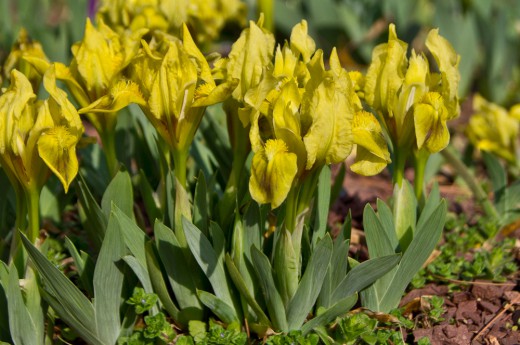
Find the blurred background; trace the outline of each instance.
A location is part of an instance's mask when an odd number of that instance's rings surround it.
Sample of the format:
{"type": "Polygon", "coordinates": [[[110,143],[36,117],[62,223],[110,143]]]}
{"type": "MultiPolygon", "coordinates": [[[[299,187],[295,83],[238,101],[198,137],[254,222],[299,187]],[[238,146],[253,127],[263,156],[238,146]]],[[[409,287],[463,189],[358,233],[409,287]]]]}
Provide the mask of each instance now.
{"type": "MultiPolygon", "coordinates": [[[[461,57],[460,69],[462,78],[459,92],[462,100],[476,91],[486,98],[507,107],[520,101],[520,1],[513,0],[301,0],[272,0],[274,29],[279,43],[287,38],[293,25],[303,19],[308,21],[310,34],[316,41],[318,46],[328,52],[333,46],[337,47],[344,67],[348,69],[364,69],[370,61],[371,52],[374,46],[387,39],[389,22],[395,22],[398,36],[412,47],[422,43],[428,30],[433,27],[438,27],[441,34],[449,40],[461,57]]],[[[22,26],[26,28],[32,38],[41,42],[48,57],[55,61],[67,62],[70,58],[70,45],[82,38],[86,16],[93,16],[96,8],[100,4],[95,0],[0,0],[0,63],[4,61],[22,26]]],[[[219,39],[206,48],[207,52],[224,51],[239,36],[240,28],[235,24],[224,28],[219,39]]],[[[247,0],[248,18],[253,20],[257,18],[257,1],[247,0]]]]}

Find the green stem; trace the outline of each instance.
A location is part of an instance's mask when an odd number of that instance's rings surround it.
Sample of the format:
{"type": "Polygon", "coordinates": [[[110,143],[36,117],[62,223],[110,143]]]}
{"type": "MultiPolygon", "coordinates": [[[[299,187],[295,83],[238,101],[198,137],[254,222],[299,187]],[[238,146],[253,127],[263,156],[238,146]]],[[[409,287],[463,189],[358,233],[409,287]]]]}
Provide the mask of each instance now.
{"type": "Polygon", "coordinates": [[[15,229],[14,227],[11,243],[9,260],[14,262],[17,269],[21,274],[25,269],[25,263],[26,261],[24,252],[21,248],[21,244],[20,231],[26,230],[27,224],[27,206],[25,194],[22,188],[17,184],[12,184],[15,191],[16,199],[16,212],[15,229]]]}
{"type": "Polygon", "coordinates": [[[473,175],[467,167],[458,156],[454,151],[453,146],[449,146],[441,152],[446,161],[456,170],[459,175],[466,183],[472,192],[476,201],[483,207],[485,214],[497,220],[500,218],[496,209],[489,199],[487,195],[473,175]]]}
{"type": "Polygon", "coordinates": [[[181,247],[187,249],[187,244],[182,225],[182,218],[183,216],[189,220],[191,220],[191,214],[189,197],[186,191],[186,187],[187,179],[186,175],[187,166],[188,150],[177,150],[173,152],[174,166],[174,174],[176,179],[175,188],[175,201],[174,220],[175,232],[178,238],[181,247]]]}
{"type": "Polygon", "coordinates": [[[107,166],[111,177],[113,177],[117,174],[119,167],[119,163],[117,158],[115,140],[115,130],[108,130],[99,131],[99,133],[103,147],[103,151],[105,155],[107,166]]]}
{"type": "Polygon", "coordinates": [[[264,23],[263,27],[271,32],[274,32],[274,1],[272,0],[258,0],[257,5],[257,11],[259,16],[262,12],[264,15],[264,23]]]}
{"type": "Polygon", "coordinates": [[[424,185],[424,178],[426,165],[428,161],[430,155],[428,151],[424,150],[420,150],[415,156],[415,168],[414,185],[414,189],[417,200],[421,203],[425,186],[424,185]]]}
{"type": "Polygon", "coordinates": [[[39,208],[40,189],[35,187],[28,187],[25,192],[27,205],[28,221],[28,225],[26,234],[29,240],[34,244],[38,238],[40,229],[39,208]]]}
{"type": "Polygon", "coordinates": [[[290,191],[285,202],[286,203],[285,208],[285,228],[292,234],[295,229],[296,225],[297,212],[298,206],[298,195],[300,190],[300,186],[294,186],[290,191]]]}
{"type": "Polygon", "coordinates": [[[406,150],[402,149],[401,149],[396,145],[394,145],[395,149],[394,154],[393,178],[393,182],[394,186],[397,183],[399,187],[401,187],[404,176],[405,166],[406,164],[407,154],[406,150]]]}
{"type": "Polygon", "coordinates": [[[173,151],[174,169],[174,174],[177,179],[184,189],[186,188],[187,178],[187,162],[189,150],[183,149],[173,151]]]}
{"type": "Polygon", "coordinates": [[[219,215],[223,229],[227,229],[232,219],[232,216],[236,207],[235,203],[236,203],[237,194],[246,161],[251,149],[248,135],[250,127],[243,127],[236,113],[231,113],[228,117],[228,131],[232,145],[233,154],[233,158],[231,170],[223,197],[219,203],[219,215]]]}

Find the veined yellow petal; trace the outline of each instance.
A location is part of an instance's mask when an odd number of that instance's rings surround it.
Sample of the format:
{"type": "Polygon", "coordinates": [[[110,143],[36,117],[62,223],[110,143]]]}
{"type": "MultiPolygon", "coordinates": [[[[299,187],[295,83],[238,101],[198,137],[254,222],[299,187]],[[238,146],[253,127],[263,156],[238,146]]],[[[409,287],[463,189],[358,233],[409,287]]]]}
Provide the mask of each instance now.
{"type": "Polygon", "coordinates": [[[83,108],[78,111],[80,114],[91,113],[111,113],[116,112],[126,107],[131,103],[134,103],[140,105],[145,105],[146,103],[141,93],[137,84],[133,82],[125,80],[121,80],[112,87],[107,95],[103,96],[86,107],[83,108]]]}
{"type": "Polygon", "coordinates": [[[353,145],[352,132],[352,121],[355,109],[352,103],[352,98],[356,96],[353,89],[347,90],[340,88],[342,83],[337,84],[331,73],[327,72],[325,76],[314,90],[312,87],[312,77],[304,95],[304,99],[302,102],[302,118],[306,117],[313,119],[307,131],[303,124],[302,129],[305,133],[303,138],[307,152],[307,156],[306,169],[310,170],[315,163],[324,164],[338,163],[344,160],[350,154],[353,145]]]}
{"type": "Polygon", "coordinates": [[[404,76],[408,61],[406,57],[407,44],[397,38],[394,24],[390,24],[388,43],[380,44],[373,50],[372,57],[372,61],[366,74],[365,91],[365,97],[369,105],[374,108],[384,112],[389,116],[393,116],[391,108],[395,103],[395,99],[399,89],[404,79],[404,76]]]}
{"type": "Polygon", "coordinates": [[[302,20],[301,22],[295,25],[292,29],[290,38],[290,42],[292,50],[297,52],[301,54],[304,62],[308,62],[316,49],[316,45],[314,41],[308,34],[308,26],[306,20],[302,20]]]}
{"type": "Polygon", "coordinates": [[[209,85],[214,88],[216,86],[212,76],[211,70],[207,61],[195,43],[186,25],[183,22],[182,29],[182,39],[184,48],[189,56],[193,57],[196,61],[199,69],[200,69],[200,73],[199,77],[203,80],[206,85],[209,85]]]}
{"type": "Polygon", "coordinates": [[[457,99],[459,80],[460,82],[460,74],[458,70],[458,65],[461,57],[457,55],[451,44],[443,37],[439,35],[439,29],[432,29],[428,34],[426,41],[426,45],[432,54],[438,66],[439,70],[443,76],[443,83],[446,83],[447,89],[447,99],[457,99]]]}
{"type": "Polygon", "coordinates": [[[428,151],[432,153],[439,152],[447,146],[450,138],[448,129],[446,124],[448,111],[445,106],[441,95],[434,92],[429,92],[424,97],[421,103],[414,106],[414,120],[416,136],[417,148],[421,149],[424,145],[428,151]]]}
{"type": "Polygon", "coordinates": [[[78,137],[72,133],[64,126],[58,126],[45,131],[38,140],[38,151],[40,156],[46,164],[62,183],[66,192],[67,192],[70,184],[75,177],[78,171],[78,161],[76,155],[75,147],[78,141],[78,137]]]}
{"type": "Polygon", "coordinates": [[[359,111],[354,116],[352,133],[353,131],[353,139],[355,144],[364,148],[387,163],[390,163],[390,155],[388,150],[388,146],[384,137],[380,123],[377,120],[374,115],[366,111],[359,111]]]}
{"type": "Polygon", "coordinates": [[[49,106],[52,117],[56,125],[64,125],[79,133],[83,133],[84,128],[78,113],[73,104],[68,100],[66,92],[60,89],[56,85],[56,81],[55,66],[53,65],[45,72],[43,84],[50,96],[49,101],[49,106]]]}
{"type": "Polygon", "coordinates": [[[249,28],[243,30],[238,40],[233,44],[227,65],[228,75],[231,78],[240,80],[239,84],[233,93],[233,97],[242,102],[248,90],[254,87],[260,82],[264,68],[272,63],[271,60],[273,56],[275,43],[273,34],[267,31],[260,26],[251,21],[249,28]]]}
{"type": "Polygon", "coordinates": [[[112,78],[121,70],[124,61],[124,57],[121,53],[121,49],[119,36],[105,25],[101,30],[96,30],[87,17],[84,37],[76,52],[74,57],[77,62],[78,71],[84,81],[88,93],[96,98],[100,97],[104,90],[108,90],[112,82],[112,78]]]}
{"type": "Polygon", "coordinates": [[[252,198],[259,203],[270,203],[273,209],[279,207],[288,195],[297,172],[297,158],[294,153],[288,152],[286,144],[281,140],[268,140],[265,145],[265,148],[255,154],[252,161],[249,187],[252,198]]]}
{"type": "Polygon", "coordinates": [[[34,120],[32,117],[28,118],[29,123],[21,128],[16,128],[20,126],[20,118],[25,118],[29,114],[24,114],[29,106],[30,107],[36,96],[33,92],[32,85],[25,75],[16,70],[11,70],[11,84],[7,89],[0,97],[0,113],[2,117],[0,121],[0,154],[4,153],[8,147],[16,146],[12,144],[12,140],[15,130],[27,132],[32,125],[34,120]]]}
{"type": "Polygon", "coordinates": [[[381,172],[389,163],[387,160],[375,155],[370,151],[366,149],[362,146],[358,145],[356,149],[356,155],[354,163],[350,167],[352,171],[360,175],[367,176],[372,176],[377,174],[381,172]]]}

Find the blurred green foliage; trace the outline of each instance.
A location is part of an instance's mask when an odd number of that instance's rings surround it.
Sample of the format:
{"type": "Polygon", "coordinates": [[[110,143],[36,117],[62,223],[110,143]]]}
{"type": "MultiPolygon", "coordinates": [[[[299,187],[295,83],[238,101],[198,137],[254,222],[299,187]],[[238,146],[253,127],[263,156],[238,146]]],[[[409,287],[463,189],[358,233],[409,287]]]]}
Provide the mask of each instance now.
{"type": "Polygon", "coordinates": [[[41,42],[48,57],[53,61],[68,62],[71,55],[70,48],[71,44],[82,39],[88,4],[88,0],[0,0],[0,61],[2,65],[12,45],[16,39],[20,28],[25,27],[31,38],[41,42]]]}
{"type": "MultiPolygon", "coordinates": [[[[303,19],[308,20],[310,35],[317,38],[317,45],[328,51],[334,46],[338,47],[343,64],[350,68],[364,68],[369,62],[373,47],[387,38],[388,22],[396,23],[398,36],[408,42],[425,35],[431,27],[440,27],[440,33],[450,41],[461,56],[460,69],[461,73],[460,96],[464,97],[476,90],[487,99],[506,106],[520,101],[520,2],[513,0],[460,0],[454,1],[430,0],[274,0],[274,17],[277,34],[282,38],[288,36],[292,27],[303,19]]],[[[31,37],[42,42],[46,53],[51,60],[65,62],[70,59],[70,45],[82,38],[89,0],[0,0],[0,63],[4,60],[21,27],[25,26],[31,37]]],[[[250,9],[249,17],[254,16],[255,0],[244,1],[250,9]]]]}
{"type": "Polygon", "coordinates": [[[473,91],[478,91],[486,98],[500,104],[509,105],[520,100],[519,91],[520,71],[519,67],[520,37],[520,2],[512,0],[461,0],[455,1],[429,0],[278,0],[275,3],[275,23],[280,35],[287,35],[291,27],[303,18],[308,21],[310,34],[317,39],[318,45],[327,50],[334,46],[338,46],[344,64],[362,68],[370,61],[370,54],[375,45],[386,40],[388,23],[392,22],[396,24],[398,36],[408,42],[423,35],[432,27],[439,27],[441,35],[447,38],[461,57],[460,69],[461,75],[460,96],[464,97],[473,91]]]}

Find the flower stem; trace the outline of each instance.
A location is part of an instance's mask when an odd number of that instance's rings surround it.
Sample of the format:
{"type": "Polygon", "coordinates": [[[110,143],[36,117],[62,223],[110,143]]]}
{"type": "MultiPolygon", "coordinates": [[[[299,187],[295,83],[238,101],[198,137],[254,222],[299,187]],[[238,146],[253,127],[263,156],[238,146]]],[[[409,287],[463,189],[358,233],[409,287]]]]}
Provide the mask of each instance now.
{"type": "Polygon", "coordinates": [[[394,152],[394,156],[393,175],[393,183],[395,186],[396,182],[401,188],[404,176],[404,172],[406,163],[407,154],[406,150],[400,149],[399,147],[393,146],[396,147],[396,148],[394,152]]]}
{"type": "Polygon", "coordinates": [[[28,221],[28,225],[26,234],[29,240],[34,244],[38,238],[40,229],[39,209],[40,189],[38,188],[28,187],[25,192],[27,205],[28,221]]]}
{"type": "Polygon", "coordinates": [[[99,132],[103,148],[103,151],[105,155],[107,166],[111,177],[114,177],[117,173],[119,167],[119,163],[117,158],[115,140],[115,130],[104,130],[99,132]]]}
{"type": "Polygon", "coordinates": [[[274,32],[274,1],[272,0],[260,0],[257,2],[258,10],[258,14],[259,16],[261,12],[262,13],[264,14],[264,23],[263,27],[271,32],[274,32]]]}
{"type": "Polygon", "coordinates": [[[487,195],[475,178],[471,172],[454,151],[453,146],[449,146],[441,152],[446,161],[456,170],[459,175],[466,183],[472,192],[476,201],[483,207],[485,214],[497,220],[500,218],[496,209],[489,199],[487,195]]]}
{"type": "Polygon", "coordinates": [[[418,201],[422,203],[423,194],[424,190],[424,178],[426,165],[428,161],[430,154],[427,150],[421,150],[415,154],[415,168],[414,185],[414,189],[415,195],[418,201]]]}

